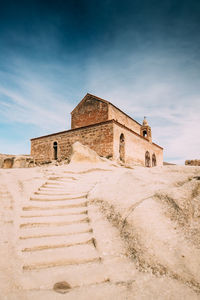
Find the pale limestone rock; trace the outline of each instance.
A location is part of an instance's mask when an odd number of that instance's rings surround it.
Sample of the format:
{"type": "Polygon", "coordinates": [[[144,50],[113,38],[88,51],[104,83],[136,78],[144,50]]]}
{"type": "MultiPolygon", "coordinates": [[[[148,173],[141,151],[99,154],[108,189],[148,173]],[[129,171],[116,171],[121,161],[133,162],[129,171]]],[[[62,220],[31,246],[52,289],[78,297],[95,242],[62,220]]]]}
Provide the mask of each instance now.
{"type": "Polygon", "coordinates": [[[32,157],[28,156],[16,156],[14,160],[13,168],[23,168],[30,167],[34,166],[34,161],[32,157]]]}
{"type": "Polygon", "coordinates": [[[83,145],[79,142],[75,142],[72,146],[72,153],[71,157],[70,162],[90,162],[95,163],[104,162],[105,160],[98,155],[95,151],[84,145],[83,145]]]}
{"type": "Polygon", "coordinates": [[[24,168],[31,167],[35,166],[34,160],[31,156],[27,155],[14,155],[0,154],[0,168],[6,169],[13,168],[24,168]]]}

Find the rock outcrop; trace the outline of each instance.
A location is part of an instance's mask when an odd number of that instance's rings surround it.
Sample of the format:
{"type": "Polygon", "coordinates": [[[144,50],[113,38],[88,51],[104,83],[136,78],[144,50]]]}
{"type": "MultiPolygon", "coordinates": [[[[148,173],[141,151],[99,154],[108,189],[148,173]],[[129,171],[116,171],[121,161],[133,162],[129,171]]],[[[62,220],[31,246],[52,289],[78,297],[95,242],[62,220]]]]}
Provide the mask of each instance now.
{"type": "Polygon", "coordinates": [[[128,252],[134,259],[139,268],[146,270],[151,269],[153,273],[170,276],[190,285],[200,291],[200,275],[199,271],[200,259],[200,227],[199,223],[200,211],[200,198],[199,167],[193,167],[189,168],[181,166],[167,166],[160,169],[154,169],[122,170],[109,174],[91,190],[86,199],[99,205],[101,209],[110,221],[119,229],[122,236],[127,245],[128,252]]]}
{"type": "MultiPolygon", "coordinates": [[[[181,300],[199,300],[200,286],[200,167],[174,166],[165,166],[152,168],[136,167],[132,169],[115,165],[111,161],[102,159],[84,146],[76,143],[73,148],[72,163],[60,165],[49,164],[41,168],[0,170],[1,230],[0,241],[1,245],[0,250],[1,299],[52,299],[94,299],[106,299],[181,300]],[[97,160],[101,163],[92,162],[97,160]]],[[[13,156],[10,156],[6,166],[11,165],[13,156]]]]}
{"type": "Polygon", "coordinates": [[[105,160],[105,159],[100,157],[96,152],[88,147],[83,145],[79,142],[75,142],[72,146],[72,153],[70,158],[70,162],[90,162],[95,163],[104,162],[105,160]]]}
{"type": "Polygon", "coordinates": [[[200,160],[196,159],[194,160],[187,160],[185,161],[185,165],[196,166],[200,166],[200,160]]]}
{"type": "Polygon", "coordinates": [[[35,165],[34,159],[31,156],[27,155],[14,155],[0,154],[0,168],[5,168],[3,169],[12,168],[24,168],[36,166],[35,165]]]}

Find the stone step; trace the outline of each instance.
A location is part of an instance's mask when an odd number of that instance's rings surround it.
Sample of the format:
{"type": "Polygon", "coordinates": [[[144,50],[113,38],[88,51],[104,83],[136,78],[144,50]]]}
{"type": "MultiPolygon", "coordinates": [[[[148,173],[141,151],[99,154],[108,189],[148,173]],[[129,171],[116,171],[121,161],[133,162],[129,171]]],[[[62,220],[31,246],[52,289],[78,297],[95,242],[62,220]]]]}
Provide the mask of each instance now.
{"type": "MultiPolygon", "coordinates": [[[[50,186],[49,188],[49,185],[45,185],[47,186],[42,186],[37,190],[40,191],[53,191],[51,192],[56,191],[54,192],[61,191],[68,191],[69,187],[70,189],[70,185],[68,186],[50,186]]],[[[76,187],[72,187],[71,190],[74,190],[75,188],[76,187]]]]}
{"type": "MultiPolygon", "coordinates": [[[[52,290],[55,283],[65,281],[69,283],[72,288],[74,287],[95,284],[101,283],[103,281],[109,281],[109,277],[107,276],[105,266],[100,262],[92,262],[90,263],[85,263],[77,265],[60,266],[60,267],[51,268],[51,272],[49,269],[43,269],[35,271],[36,270],[29,271],[27,276],[27,272],[24,272],[24,276],[19,279],[19,283],[27,290],[29,289],[32,290],[37,289],[48,290],[52,290]]],[[[55,293],[55,299],[60,295],[55,293]]]]}
{"type": "Polygon", "coordinates": [[[53,250],[67,248],[76,246],[92,244],[95,245],[95,241],[94,238],[90,238],[90,239],[82,241],[72,242],[68,242],[57,244],[59,243],[53,244],[40,245],[33,247],[26,247],[22,249],[20,248],[18,248],[18,252],[26,253],[29,252],[29,253],[32,252],[32,253],[40,251],[38,252],[40,252],[48,250],[53,250]]]}
{"type": "Polygon", "coordinates": [[[56,202],[47,202],[45,203],[44,201],[36,204],[35,202],[34,205],[29,205],[31,204],[22,207],[22,211],[36,211],[59,210],[70,208],[74,208],[87,207],[87,202],[85,199],[84,201],[79,199],[75,200],[66,200],[65,202],[61,201],[54,203],[56,202]]]}
{"type": "Polygon", "coordinates": [[[31,227],[33,228],[24,227],[20,228],[19,237],[19,239],[26,238],[35,238],[43,236],[55,236],[77,234],[81,232],[92,231],[92,229],[89,223],[84,222],[82,223],[77,223],[60,226],[42,227],[31,227]]]}
{"type": "Polygon", "coordinates": [[[63,176],[63,174],[58,174],[57,176],[55,175],[49,176],[48,180],[54,180],[52,181],[61,180],[66,181],[73,182],[79,179],[79,178],[72,176],[74,177],[70,176],[63,176]]]}
{"type": "Polygon", "coordinates": [[[54,180],[49,180],[48,178],[45,184],[50,184],[55,185],[55,184],[70,185],[74,186],[77,185],[79,182],[79,180],[68,180],[61,178],[54,180]]]}
{"type": "Polygon", "coordinates": [[[76,194],[62,195],[58,196],[60,195],[49,195],[35,194],[30,197],[30,200],[35,201],[52,201],[65,200],[78,199],[86,197],[87,194],[85,193],[78,193],[76,194]]]}
{"type": "Polygon", "coordinates": [[[70,189],[84,188],[88,190],[88,189],[92,189],[90,188],[95,184],[86,184],[78,182],[80,183],[78,184],[72,183],[68,183],[68,184],[63,182],[63,183],[60,182],[56,184],[52,183],[46,183],[41,186],[41,188],[45,188],[58,189],[62,188],[67,189],[65,188],[70,189]]]}
{"type": "Polygon", "coordinates": [[[77,182],[72,181],[71,183],[71,181],[61,180],[48,180],[42,185],[44,186],[46,184],[57,186],[62,185],[77,185],[77,182]]]}
{"type": "Polygon", "coordinates": [[[47,179],[52,180],[56,180],[61,178],[63,179],[75,181],[80,179],[81,177],[80,175],[76,174],[73,175],[64,173],[62,172],[55,172],[57,173],[52,174],[54,173],[50,173],[48,174],[49,178],[47,179]]]}
{"type": "Polygon", "coordinates": [[[75,197],[80,195],[81,196],[86,196],[88,192],[88,190],[84,189],[85,190],[77,188],[75,189],[63,189],[55,190],[49,189],[39,190],[33,194],[35,195],[33,196],[37,195],[41,195],[54,196],[61,196],[65,195],[75,197]]]}
{"type": "MultiPolygon", "coordinates": [[[[122,282],[117,284],[107,281],[101,282],[96,282],[96,284],[82,285],[79,287],[71,289],[64,295],[56,293],[53,289],[47,290],[46,288],[45,290],[39,289],[41,290],[33,290],[23,291],[17,290],[13,293],[9,294],[11,295],[9,299],[13,300],[20,299],[26,299],[30,300],[41,299],[56,300],[60,299],[69,300],[84,300],[93,299],[98,300],[107,299],[105,300],[112,299],[120,300],[123,299],[139,299],[137,296],[133,298],[132,285],[135,290],[137,286],[131,283],[122,282]],[[126,288],[127,284],[131,288],[126,288]],[[95,294],[95,299],[94,297],[95,294]]],[[[194,300],[199,300],[193,292],[191,297],[191,294],[185,299],[189,300],[193,299],[194,300]]],[[[149,300],[150,298],[147,291],[147,296],[142,297],[143,300],[149,300]]],[[[158,297],[157,300],[163,300],[163,297],[158,297]]],[[[138,295],[138,290],[134,294],[138,295]]]]}
{"type": "Polygon", "coordinates": [[[71,183],[69,184],[70,183],[66,184],[68,183],[57,182],[53,183],[47,182],[43,184],[42,183],[41,188],[47,187],[54,188],[63,188],[61,187],[67,188],[71,186],[72,187],[74,187],[78,185],[76,184],[71,183]]]}
{"type": "Polygon", "coordinates": [[[49,184],[43,184],[39,189],[39,190],[41,189],[45,189],[45,188],[53,190],[65,189],[63,190],[69,189],[73,190],[78,187],[76,186],[78,185],[70,185],[70,184],[68,185],[64,184],[66,185],[61,184],[57,185],[49,184]]]}
{"type": "Polygon", "coordinates": [[[62,185],[63,186],[77,186],[79,182],[80,181],[75,181],[71,182],[62,180],[55,180],[57,181],[50,180],[52,181],[48,180],[41,186],[48,185],[50,185],[54,187],[58,186],[58,187],[62,185]]]}
{"type": "Polygon", "coordinates": [[[95,245],[95,240],[92,238],[91,238],[86,241],[72,242],[74,243],[69,242],[57,244],[51,244],[41,245],[33,247],[26,247],[22,249],[20,248],[18,248],[18,252],[22,251],[21,252],[23,253],[26,252],[35,252],[48,250],[61,249],[71,247],[78,246],[82,245],[91,244],[95,245]]]}
{"type": "Polygon", "coordinates": [[[66,188],[51,188],[47,187],[39,188],[38,192],[37,190],[37,195],[38,193],[42,194],[47,193],[53,195],[60,193],[62,194],[63,193],[67,194],[71,193],[72,194],[77,193],[77,192],[82,194],[83,193],[88,193],[89,189],[83,188],[81,188],[77,186],[76,188],[70,188],[72,187],[66,188]]]}
{"type": "Polygon", "coordinates": [[[89,261],[100,260],[100,257],[93,244],[78,245],[70,247],[58,249],[52,249],[34,252],[23,252],[23,256],[22,254],[24,264],[23,265],[23,270],[28,270],[48,268],[52,267],[61,266],[71,265],[75,264],[86,263],[89,261]]]}
{"type": "MultiPolygon", "coordinates": [[[[31,200],[29,203],[30,206],[41,207],[42,207],[47,210],[51,208],[52,207],[57,207],[55,206],[62,208],[63,205],[65,209],[67,206],[72,207],[76,206],[74,207],[80,206],[87,205],[87,200],[84,198],[79,198],[77,199],[70,199],[56,200],[50,199],[52,200],[45,199],[47,200],[43,199],[31,200]]],[[[24,211],[24,206],[23,209],[24,211]]],[[[27,205],[26,207],[28,207],[27,205]]]]}
{"type": "Polygon", "coordinates": [[[65,180],[48,180],[41,186],[43,187],[47,185],[54,187],[58,187],[62,185],[63,186],[73,186],[71,187],[84,184],[85,186],[90,187],[95,183],[86,183],[86,182],[82,180],[71,182],[69,182],[65,180]]]}
{"type": "Polygon", "coordinates": [[[29,218],[34,218],[50,216],[66,216],[70,215],[83,214],[87,213],[87,208],[85,207],[73,207],[71,208],[69,207],[61,209],[56,209],[56,211],[51,211],[47,210],[39,211],[38,210],[34,211],[22,211],[21,213],[21,217],[23,220],[29,218]]]}
{"type": "Polygon", "coordinates": [[[41,195],[54,196],[52,197],[57,196],[64,196],[62,195],[68,196],[72,196],[73,198],[73,193],[76,197],[77,193],[75,190],[73,190],[69,191],[68,189],[62,190],[56,190],[58,191],[52,190],[54,191],[50,190],[46,189],[48,190],[39,190],[36,192],[35,192],[33,197],[35,197],[35,195],[39,195],[39,196],[41,195]]]}
{"type": "Polygon", "coordinates": [[[86,203],[87,201],[85,197],[75,198],[73,199],[68,197],[60,196],[49,197],[42,195],[43,196],[31,197],[29,204],[34,205],[42,205],[46,206],[59,205],[64,205],[76,204],[81,203],[79,204],[86,203]]]}
{"type": "Polygon", "coordinates": [[[67,220],[60,220],[52,221],[49,217],[47,221],[46,219],[46,223],[43,219],[40,223],[37,219],[37,221],[33,221],[33,220],[30,222],[22,223],[18,226],[21,228],[27,228],[44,227],[49,227],[47,228],[54,226],[52,227],[58,226],[62,226],[79,223],[87,223],[89,222],[89,218],[87,216],[81,215],[84,217],[76,218],[70,218],[67,220]]]}
{"type": "Polygon", "coordinates": [[[20,248],[18,248],[18,252],[26,253],[29,252],[29,253],[32,252],[32,253],[37,252],[42,252],[48,250],[53,250],[67,248],[77,246],[92,244],[95,245],[95,241],[94,238],[90,238],[90,239],[82,241],[72,242],[68,242],[57,244],[59,243],[53,244],[40,245],[33,247],[26,247],[22,249],[20,248]]]}
{"type": "MultiPolygon", "coordinates": [[[[53,224],[59,222],[69,222],[80,221],[84,220],[88,218],[88,215],[86,214],[73,214],[75,215],[57,216],[46,216],[34,218],[28,218],[26,219],[22,218],[21,221],[21,225],[27,223],[45,223],[45,222],[53,224]]],[[[21,227],[23,227],[22,225],[21,227]]]]}
{"type": "Polygon", "coordinates": [[[18,250],[29,251],[41,251],[48,246],[48,247],[52,246],[53,247],[57,245],[59,246],[63,245],[68,246],[66,245],[71,245],[79,243],[86,243],[92,239],[94,235],[90,232],[86,232],[81,234],[80,233],[71,235],[61,236],[44,237],[28,239],[20,240],[18,242],[18,250]]]}

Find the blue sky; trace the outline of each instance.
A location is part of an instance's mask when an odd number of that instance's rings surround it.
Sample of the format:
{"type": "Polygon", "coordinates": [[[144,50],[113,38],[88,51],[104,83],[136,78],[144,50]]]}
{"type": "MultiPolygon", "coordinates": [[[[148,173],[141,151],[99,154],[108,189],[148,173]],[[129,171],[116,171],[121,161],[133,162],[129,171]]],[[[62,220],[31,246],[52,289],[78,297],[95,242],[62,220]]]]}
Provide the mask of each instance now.
{"type": "Polygon", "coordinates": [[[55,1],[33,0],[25,1],[0,1],[0,153],[7,153],[18,154],[31,152],[29,138],[64,130],[70,128],[70,113],[87,92],[94,94],[113,103],[139,122],[146,116],[152,128],[153,140],[165,148],[163,160],[178,163],[183,163],[185,159],[192,159],[199,158],[200,140],[200,34],[200,1],[150,1],[134,0],[130,1],[106,0],[99,1],[93,0],[55,1]]]}

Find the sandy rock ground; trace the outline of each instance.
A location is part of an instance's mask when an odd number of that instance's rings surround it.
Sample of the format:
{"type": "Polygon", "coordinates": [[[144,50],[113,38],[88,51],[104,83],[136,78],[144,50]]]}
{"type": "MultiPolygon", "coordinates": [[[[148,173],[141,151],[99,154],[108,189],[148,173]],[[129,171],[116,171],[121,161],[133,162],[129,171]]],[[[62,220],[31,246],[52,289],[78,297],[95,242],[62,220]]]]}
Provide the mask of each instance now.
{"type": "Polygon", "coordinates": [[[20,299],[131,299],[200,299],[200,244],[199,239],[200,225],[199,185],[200,167],[181,167],[173,166],[157,167],[150,169],[139,167],[133,169],[120,167],[110,162],[77,163],[75,159],[70,165],[41,167],[27,169],[18,169],[0,170],[1,227],[0,274],[1,299],[11,300],[20,299]]]}

